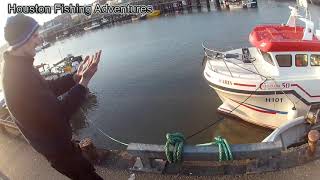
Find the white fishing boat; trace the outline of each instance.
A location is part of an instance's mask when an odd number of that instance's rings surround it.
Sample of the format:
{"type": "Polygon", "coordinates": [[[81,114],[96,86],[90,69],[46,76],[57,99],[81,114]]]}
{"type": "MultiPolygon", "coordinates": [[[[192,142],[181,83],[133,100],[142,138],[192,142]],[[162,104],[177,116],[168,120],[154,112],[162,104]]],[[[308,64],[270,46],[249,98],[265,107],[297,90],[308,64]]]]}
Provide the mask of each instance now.
{"type": "Polygon", "coordinates": [[[314,24],[311,20],[307,5],[304,4],[305,18],[299,15],[298,7],[291,7],[291,16],[286,24],[260,25],[255,27],[250,34],[249,41],[254,46],[247,48],[243,48],[222,52],[207,47],[203,43],[206,59],[206,63],[204,71],[204,77],[212,88],[216,91],[223,103],[218,109],[221,112],[237,117],[254,124],[274,129],[289,121],[299,116],[305,116],[311,106],[320,104],[320,30],[315,30],[314,24]],[[298,20],[304,23],[305,27],[295,24],[298,20]]]}
{"type": "Polygon", "coordinates": [[[96,21],[92,22],[92,24],[90,26],[86,27],[84,27],[84,30],[87,31],[98,28],[99,26],[100,28],[100,24],[97,22],[96,21]]]}

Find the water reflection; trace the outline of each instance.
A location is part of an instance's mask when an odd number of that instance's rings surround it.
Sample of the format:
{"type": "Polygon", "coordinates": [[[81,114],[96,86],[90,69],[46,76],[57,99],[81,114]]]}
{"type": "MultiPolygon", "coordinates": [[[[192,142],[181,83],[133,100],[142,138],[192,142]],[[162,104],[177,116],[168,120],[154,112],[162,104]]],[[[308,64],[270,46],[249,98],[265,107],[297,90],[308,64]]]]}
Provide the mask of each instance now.
{"type": "Polygon", "coordinates": [[[86,100],[83,104],[81,108],[74,114],[70,120],[71,125],[74,133],[75,135],[79,135],[80,130],[89,126],[90,126],[90,122],[88,122],[87,116],[89,111],[93,111],[97,108],[98,104],[97,96],[93,92],[89,92],[86,100]]]}
{"type": "Polygon", "coordinates": [[[219,123],[216,128],[212,133],[212,137],[219,136],[227,137],[226,138],[230,144],[235,144],[252,143],[256,143],[257,139],[262,140],[266,137],[266,134],[273,132],[269,129],[268,129],[248,123],[240,119],[238,119],[230,117],[225,117],[224,120],[219,123]]]}

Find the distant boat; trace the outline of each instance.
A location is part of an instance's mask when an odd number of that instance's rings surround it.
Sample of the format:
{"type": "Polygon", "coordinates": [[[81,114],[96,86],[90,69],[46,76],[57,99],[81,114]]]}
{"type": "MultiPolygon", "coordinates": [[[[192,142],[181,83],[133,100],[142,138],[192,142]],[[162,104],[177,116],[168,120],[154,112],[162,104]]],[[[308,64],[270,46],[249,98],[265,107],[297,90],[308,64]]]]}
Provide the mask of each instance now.
{"type": "Polygon", "coordinates": [[[48,42],[44,41],[42,45],[40,46],[38,46],[34,49],[36,49],[36,52],[38,52],[42,50],[43,49],[50,47],[51,44],[48,42]]]}
{"type": "Polygon", "coordinates": [[[70,54],[69,55],[51,66],[47,64],[41,64],[36,66],[37,70],[38,68],[40,73],[45,79],[49,80],[56,79],[60,77],[64,76],[68,74],[74,74],[77,70],[79,65],[83,60],[81,56],[74,56],[70,54]]]}
{"type": "Polygon", "coordinates": [[[224,5],[225,3],[226,8],[231,9],[236,9],[243,8],[243,5],[242,0],[224,0],[224,5]]]}
{"type": "Polygon", "coordinates": [[[257,0],[243,0],[242,3],[243,8],[257,8],[258,4],[257,5],[257,0]]]}
{"type": "Polygon", "coordinates": [[[153,10],[151,13],[147,14],[148,19],[149,18],[158,16],[162,13],[161,12],[160,10],[153,10]]]}
{"type": "Polygon", "coordinates": [[[139,20],[139,16],[133,16],[131,17],[132,21],[138,21],[139,20]]]}
{"type": "Polygon", "coordinates": [[[147,14],[142,14],[139,16],[139,20],[145,20],[147,18],[147,14]]]}
{"type": "Polygon", "coordinates": [[[222,3],[226,5],[224,6],[227,8],[233,9],[246,8],[256,8],[257,6],[257,0],[223,0],[222,3]]]}
{"type": "Polygon", "coordinates": [[[109,22],[109,20],[104,18],[101,20],[102,24],[105,24],[109,22]]]}
{"type": "Polygon", "coordinates": [[[69,34],[69,32],[67,30],[63,32],[64,37],[65,36],[69,34]]]}
{"type": "Polygon", "coordinates": [[[87,31],[100,27],[100,24],[99,23],[95,21],[96,22],[92,22],[91,26],[87,27],[84,28],[85,31],[87,31]]]}

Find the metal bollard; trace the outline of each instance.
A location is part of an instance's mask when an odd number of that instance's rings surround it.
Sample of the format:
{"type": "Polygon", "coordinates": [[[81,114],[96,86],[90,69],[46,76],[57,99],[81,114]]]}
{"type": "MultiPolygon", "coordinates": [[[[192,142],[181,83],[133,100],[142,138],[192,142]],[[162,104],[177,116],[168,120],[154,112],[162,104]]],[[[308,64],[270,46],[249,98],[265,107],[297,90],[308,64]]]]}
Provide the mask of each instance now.
{"type": "Polygon", "coordinates": [[[81,149],[83,154],[88,160],[92,161],[96,161],[98,159],[98,155],[96,149],[96,148],[93,143],[91,139],[89,138],[84,138],[84,139],[80,141],[79,145],[81,149]]]}
{"type": "Polygon", "coordinates": [[[311,156],[313,156],[316,150],[318,139],[319,141],[320,135],[319,131],[315,130],[311,130],[310,132],[309,130],[308,137],[308,154],[311,156]]]}

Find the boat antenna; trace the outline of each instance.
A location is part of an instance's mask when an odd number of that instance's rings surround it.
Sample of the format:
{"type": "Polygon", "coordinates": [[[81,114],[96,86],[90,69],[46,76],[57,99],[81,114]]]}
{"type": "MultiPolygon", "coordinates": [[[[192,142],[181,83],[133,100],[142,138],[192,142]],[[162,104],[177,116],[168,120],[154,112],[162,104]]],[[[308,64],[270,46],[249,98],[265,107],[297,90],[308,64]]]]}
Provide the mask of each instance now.
{"type": "Polygon", "coordinates": [[[297,4],[299,7],[304,9],[305,13],[305,18],[309,19],[310,20],[311,20],[311,16],[310,12],[308,8],[308,4],[307,0],[297,0],[297,4]]]}
{"type": "Polygon", "coordinates": [[[60,57],[61,60],[62,58],[61,51],[60,50],[60,46],[58,49],[60,57]]]}

